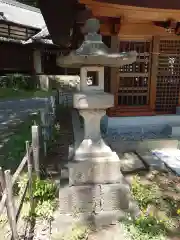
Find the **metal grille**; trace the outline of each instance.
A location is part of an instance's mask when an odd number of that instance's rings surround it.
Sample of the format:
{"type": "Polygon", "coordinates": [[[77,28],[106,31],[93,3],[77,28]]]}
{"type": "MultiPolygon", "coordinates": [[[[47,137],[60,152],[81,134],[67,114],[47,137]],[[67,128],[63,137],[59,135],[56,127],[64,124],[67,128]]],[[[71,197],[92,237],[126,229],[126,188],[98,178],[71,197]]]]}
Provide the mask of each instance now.
{"type": "Polygon", "coordinates": [[[137,61],[134,63],[130,65],[126,65],[124,66],[119,69],[119,74],[118,97],[118,105],[123,105],[138,106],[147,105],[149,101],[149,90],[150,82],[149,78],[150,64],[150,57],[151,43],[142,41],[141,42],[135,41],[121,41],[120,44],[120,52],[136,50],[138,54],[137,61]]]}
{"type": "Polygon", "coordinates": [[[159,47],[158,68],[157,78],[156,97],[156,111],[159,112],[169,113],[173,113],[176,111],[176,107],[178,103],[179,98],[180,82],[180,40],[161,40],[160,43],[159,47]]]}

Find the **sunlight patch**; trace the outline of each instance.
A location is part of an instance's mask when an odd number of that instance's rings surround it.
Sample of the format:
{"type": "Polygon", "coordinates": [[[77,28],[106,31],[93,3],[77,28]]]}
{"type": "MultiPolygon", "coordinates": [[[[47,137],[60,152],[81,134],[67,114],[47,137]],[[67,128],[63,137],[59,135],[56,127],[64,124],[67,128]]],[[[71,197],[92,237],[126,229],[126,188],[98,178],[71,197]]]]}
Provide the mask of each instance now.
{"type": "Polygon", "coordinates": [[[158,157],[162,161],[177,174],[180,176],[180,150],[178,149],[173,149],[165,148],[163,149],[158,149],[152,150],[152,153],[158,157]]]}

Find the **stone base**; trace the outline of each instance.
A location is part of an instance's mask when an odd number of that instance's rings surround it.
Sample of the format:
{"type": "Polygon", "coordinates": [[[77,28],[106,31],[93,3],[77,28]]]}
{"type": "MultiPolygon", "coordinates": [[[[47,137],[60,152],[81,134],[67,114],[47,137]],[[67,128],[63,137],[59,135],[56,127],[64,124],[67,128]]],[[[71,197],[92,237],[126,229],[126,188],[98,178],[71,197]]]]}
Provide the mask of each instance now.
{"type": "Polygon", "coordinates": [[[60,214],[69,214],[75,218],[80,218],[85,220],[83,221],[96,220],[93,218],[100,219],[106,216],[106,221],[108,224],[112,224],[112,222],[123,216],[124,216],[128,213],[135,217],[139,214],[139,209],[134,201],[131,197],[130,190],[128,185],[120,184],[98,184],[100,185],[95,185],[75,186],[69,187],[68,191],[61,190],[59,198],[60,198],[60,214]]]}
{"type": "MultiPolygon", "coordinates": [[[[110,225],[115,225],[117,222],[117,220],[123,219],[127,216],[126,215],[123,211],[115,211],[112,213],[107,212],[103,212],[97,215],[93,214],[90,215],[86,214],[79,214],[78,217],[74,217],[68,214],[59,214],[59,213],[58,209],[53,216],[54,219],[51,223],[51,236],[52,240],[57,240],[61,239],[60,236],[64,235],[62,234],[67,234],[67,232],[71,231],[72,228],[77,225],[86,225],[91,226],[94,230],[98,230],[98,232],[103,227],[108,226],[110,222],[112,224],[110,225]]],[[[110,239],[106,239],[110,240],[111,238],[110,239]]]]}
{"type": "Polygon", "coordinates": [[[114,183],[118,183],[122,182],[122,178],[123,178],[122,174],[120,172],[120,167],[121,163],[116,153],[111,152],[111,155],[104,157],[94,157],[88,158],[87,155],[84,161],[72,161],[69,165],[69,185],[72,186],[80,186],[86,184],[97,184],[114,183]]]}
{"type": "Polygon", "coordinates": [[[60,193],[59,197],[60,201],[60,214],[66,214],[68,213],[74,216],[78,216],[82,215],[87,216],[96,216],[96,218],[101,215],[105,214],[109,222],[108,224],[111,224],[114,217],[112,218],[116,212],[120,212],[122,215],[128,212],[132,213],[132,215],[138,215],[138,210],[136,205],[131,197],[130,189],[129,185],[121,173],[120,168],[120,161],[117,155],[114,159],[115,154],[112,154],[112,158],[108,160],[109,159],[103,158],[96,158],[88,159],[85,161],[78,161],[69,164],[69,186],[64,188],[60,189],[60,193]]]}

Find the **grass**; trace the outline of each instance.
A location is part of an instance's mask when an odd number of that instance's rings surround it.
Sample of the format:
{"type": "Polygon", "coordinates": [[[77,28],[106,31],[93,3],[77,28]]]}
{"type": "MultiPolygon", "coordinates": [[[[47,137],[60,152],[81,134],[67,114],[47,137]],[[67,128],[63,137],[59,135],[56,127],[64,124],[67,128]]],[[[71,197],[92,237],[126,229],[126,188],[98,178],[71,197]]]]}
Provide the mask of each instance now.
{"type": "Polygon", "coordinates": [[[13,99],[21,99],[30,98],[41,97],[39,98],[47,97],[52,95],[52,91],[46,91],[40,90],[28,91],[20,89],[6,88],[0,88],[0,100],[13,99]]]}
{"type": "Polygon", "coordinates": [[[13,128],[8,130],[11,134],[7,142],[5,142],[3,146],[0,150],[0,166],[4,168],[5,169],[11,169],[13,173],[13,171],[17,168],[25,154],[25,141],[30,140],[31,140],[31,127],[35,120],[38,124],[39,120],[39,116],[37,115],[32,115],[28,117],[27,118],[23,123],[19,124],[13,128]]]}
{"type": "MultiPolygon", "coordinates": [[[[180,181],[179,177],[165,173],[155,172],[151,172],[153,173],[143,175],[135,176],[132,182],[131,190],[135,200],[138,204],[141,211],[141,215],[137,219],[133,219],[129,216],[129,220],[121,222],[121,223],[125,232],[130,239],[146,240],[150,239],[155,240],[164,240],[168,238],[173,239],[172,237],[180,237],[180,181]]],[[[174,238],[179,240],[180,238],[174,238]]]]}

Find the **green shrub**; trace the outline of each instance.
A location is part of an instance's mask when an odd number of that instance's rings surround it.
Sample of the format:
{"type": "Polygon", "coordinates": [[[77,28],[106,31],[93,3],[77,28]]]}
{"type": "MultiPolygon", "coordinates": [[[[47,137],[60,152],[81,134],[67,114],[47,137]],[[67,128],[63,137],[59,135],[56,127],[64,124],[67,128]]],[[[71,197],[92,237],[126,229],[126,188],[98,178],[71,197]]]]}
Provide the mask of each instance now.
{"type": "Polygon", "coordinates": [[[36,216],[42,218],[51,220],[50,219],[52,218],[54,210],[55,210],[57,206],[57,202],[54,200],[45,200],[47,201],[39,202],[37,204],[35,210],[35,214],[36,216]]]}
{"type": "Polygon", "coordinates": [[[134,198],[137,202],[141,210],[145,210],[148,206],[150,204],[156,204],[159,202],[160,198],[157,186],[155,184],[149,185],[143,185],[140,181],[140,179],[136,176],[133,181],[132,183],[131,190],[134,198]]]}
{"type": "Polygon", "coordinates": [[[8,75],[1,76],[0,79],[0,87],[9,88],[19,89],[30,90],[36,89],[36,83],[35,79],[31,76],[26,75],[22,74],[6,74],[8,75]]]}
{"type": "Polygon", "coordinates": [[[88,238],[89,233],[89,229],[87,227],[83,226],[74,226],[71,230],[71,231],[67,233],[59,239],[62,240],[87,240],[88,238]]]}
{"type": "MultiPolygon", "coordinates": [[[[42,180],[41,180],[34,175],[33,177],[32,190],[33,199],[34,199],[36,204],[34,212],[30,211],[30,217],[34,216],[49,219],[51,219],[54,211],[55,210],[57,205],[56,202],[56,197],[57,187],[55,183],[51,180],[50,179],[42,180]]],[[[28,175],[24,174],[20,179],[18,183],[19,193],[21,197],[27,184],[28,179],[28,175]]],[[[30,200],[30,196],[29,189],[28,189],[25,200],[28,201],[30,200]]]]}
{"type": "MultiPolygon", "coordinates": [[[[41,180],[34,175],[33,176],[33,181],[32,185],[33,199],[34,197],[37,201],[41,202],[50,200],[54,200],[56,198],[56,194],[57,188],[54,182],[49,179],[45,180],[41,180]]],[[[18,186],[20,194],[20,195],[22,194],[26,186],[28,179],[28,175],[26,174],[24,174],[20,179],[18,182],[18,186]]],[[[29,191],[27,191],[26,200],[27,201],[29,201],[30,198],[29,191]]]]}
{"type": "Polygon", "coordinates": [[[126,236],[127,234],[127,237],[133,240],[150,240],[148,239],[155,240],[164,240],[166,239],[166,235],[168,224],[168,222],[162,221],[160,221],[153,216],[142,214],[141,216],[134,220],[135,219],[128,218],[130,219],[121,223],[121,224],[125,233],[126,236]]]}
{"type": "Polygon", "coordinates": [[[54,200],[56,196],[56,189],[57,189],[55,184],[50,180],[42,180],[36,179],[33,183],[33,194],[34,198],[38,199],[37,200],[41,202],[50,200],[54,200]]]}

